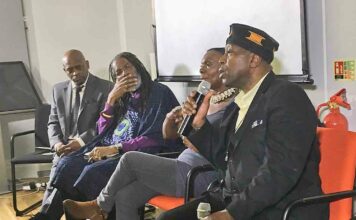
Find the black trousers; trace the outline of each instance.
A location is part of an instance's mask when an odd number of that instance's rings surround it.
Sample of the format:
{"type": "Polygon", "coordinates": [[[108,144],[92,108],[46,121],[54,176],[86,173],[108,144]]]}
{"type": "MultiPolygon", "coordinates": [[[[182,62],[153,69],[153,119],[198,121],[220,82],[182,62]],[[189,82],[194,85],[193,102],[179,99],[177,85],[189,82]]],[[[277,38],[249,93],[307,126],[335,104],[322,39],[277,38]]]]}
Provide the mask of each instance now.
{"type": "Polygon", "coordinates": [[[197,220],[197,208],[200,202],[210,203],[211,209],[211,213],[212,213],[225,209],[225,203],[220,200],[215,198],[207,193],[201,197],[176,208],[165,212],[160,215],[156,220],[197,220]]]}

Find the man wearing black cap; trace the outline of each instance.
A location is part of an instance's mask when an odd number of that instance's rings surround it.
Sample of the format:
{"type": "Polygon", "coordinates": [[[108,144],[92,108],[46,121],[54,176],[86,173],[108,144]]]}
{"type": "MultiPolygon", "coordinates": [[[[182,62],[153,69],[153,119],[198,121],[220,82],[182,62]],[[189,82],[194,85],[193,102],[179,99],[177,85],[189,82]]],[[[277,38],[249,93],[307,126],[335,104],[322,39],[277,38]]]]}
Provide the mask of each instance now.
{"type": "MultiPolygon", "coordinates": [[[[189,140],[197,147],[200,153],[210,160],[223,175],[223,181],[214,189],[206,193],[203,197],[161,215],[158,219],[196,219],[196,208],[201,201],[210,203],[212,210],[212,215],[203,219],[270,220],[282,219],[283,210],[288,204],[297,199],[322,193],[318,171],[320,156],[316,135],[317,118],[313,106],[305,93],[299,86],[287,81],[277,79],[270,64],[279,46],[278,42],[264,32],[256,28],[240,24],[232,24],[226,43],[225,54],[220,60],[222,66],[220,70],[223,81],[226,86],[238,88],[240,92],[233,103],[227,108],[219,129],[215,131],[205,118],[209,104],[209,95],[207,95],[197,113],[192,124],[195,129],[189,136],[189,140]],[[217,145],[224,145],[228,147],[228,152],[217,152],[217,145]]],[[[328,220],[328,204],[303,207],[295,209],[291,214],[291,220],[328,220]]],[[[183,107],[185,114],[194,114],[197,110],[192,98],[193,92],[183,107]]]]}

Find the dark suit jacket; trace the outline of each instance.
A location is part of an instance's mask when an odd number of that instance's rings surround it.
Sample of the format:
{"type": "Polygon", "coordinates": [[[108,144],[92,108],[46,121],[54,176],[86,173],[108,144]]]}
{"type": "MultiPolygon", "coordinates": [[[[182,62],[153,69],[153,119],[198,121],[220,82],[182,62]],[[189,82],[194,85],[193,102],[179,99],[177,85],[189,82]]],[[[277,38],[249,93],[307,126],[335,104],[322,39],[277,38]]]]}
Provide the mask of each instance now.
{"type": "MultiPolygon", "coordinates": [[[[219,169],[225,171],[225,183],[220,195],[222,201],[225,197],[226,209],[236,220],[255,219],[271,219],[276,220],[281,219],[283,209],[294,199],[321,193],[320,180],[318,173],[318,167],[320,156],[316,135],[317,118],[313,106],[305,93],[299,86],[284,80],[277,79],[272,71],[264,80],[252,102],[241,126],[235,134],[234,130],[239,109],[235,103],[229,106],[218,131],[214,131],[208,122],[199,130],[192,134],[189,138],[202,154],[206,157],[219,169]]],[[[313,206],[292,212],[295,219],[327,219],[328,213],[328,205],[313,206]]]]}
{"type": "MultiPolygon", "coordinates": [[[[88,143],[97,134],[96,127],[96,122],[98,119],[100,112],[104,107],[107,97],[113,86],[111,82],[99,78],[89,73],[89,76],[83,96],[79,112],[77,128],[80,136],[85,143],[88,143]]],[[[57,143],[61,141],[65,143],[67,142],[70,135],[70,122],[71,118],[70,114],[71,94],[72,92],[70,80],[56,84],[53,89],[53,94],[51,108],[48,125],[48,134],[51,147],[52,147],[57,143]]]]}

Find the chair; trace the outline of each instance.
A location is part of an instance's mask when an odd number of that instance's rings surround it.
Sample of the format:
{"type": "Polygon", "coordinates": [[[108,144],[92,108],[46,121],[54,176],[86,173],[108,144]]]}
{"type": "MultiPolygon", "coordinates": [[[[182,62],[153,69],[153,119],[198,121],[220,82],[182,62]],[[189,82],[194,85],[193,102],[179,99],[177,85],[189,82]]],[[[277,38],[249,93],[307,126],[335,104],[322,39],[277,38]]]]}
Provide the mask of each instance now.
{"type": "MultiPolygon", "coordinates": [[[[214,170],[213,166],[208,164],[207,165],[199,166],[193,168],[188,172],[186,181],[185,186],[185,193],[184,197],[177,197],[165,195],[159,195],[152,198],[146,203],[150,205],[151,205],[160,209],[164,211],[167,211],[175,208],[184,204],[190,200],[193,196],[194,192],[194,182],[199,173],[204,172],[210,171],[214,170]]],[[[141,220],[144,220],[144,208],[143,208],[139,210],[141,220]]]]}
{"type": "Polygon", "coordinates": [[[283,216],[283,220],[287,220],[290,212],[293,208],[303,205],[325,202],[330,202],[330,215],[329,220],[350,220],[355,218],[352,214],[352,197],[356,196],[356,192],[354,189],[355,174],[356,166],[356,132],[345,131],[341,130],[326,128],[318,128],[317,132],[320,145],[321,157],[319,168],[319,172],[322,183],[322,188],[325,194],[300,199],[293,202],[286,208],[283,216]]]}
{"type": "Polygon", "coordinates": [[[18,209],[17,201],[16,180],[16,171],[15,166],[19,164],[33,164],[48,163],[52,163],[53,156],[50,154],[42,154],[45,153],[49,153],[50,149],[49,139],[47,133],[47,125],[50,112],[50,104],[43,104],[36,109],[35,118],[35,130],[31,130],[14,134],[11,138],[10,144],[11,152],[11,165],[12,187],[13,203],[13,207],[17,216],[21,216],[29,212],[37,207],[42,203],[39,201],[22,210],[18,209]],[[34,133],[35,137],[35,152],[15,157],[15,139],[22,136],[26,135],[34,133]]]}

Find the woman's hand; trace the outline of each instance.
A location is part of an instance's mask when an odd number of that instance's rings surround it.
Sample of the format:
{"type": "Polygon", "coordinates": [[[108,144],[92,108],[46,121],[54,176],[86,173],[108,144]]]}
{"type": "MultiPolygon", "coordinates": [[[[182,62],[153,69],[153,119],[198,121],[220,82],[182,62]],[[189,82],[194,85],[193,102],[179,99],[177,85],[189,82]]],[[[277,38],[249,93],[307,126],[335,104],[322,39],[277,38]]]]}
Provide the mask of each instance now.
{"type": "Polygon", "coordinates": [[[199,109],[197,109],[197,106],[195,102],[194,97],[196,93],[196,91],[192,91],[185,102],[183,103],[182,107],[182,111],[183,115],[192,115],[196,114],[192,123],[192,127],[195,128],[199,128],[203,126],[204,125],[206,116],[208,112],[210,103],[209,104],[210,99],[213,94],[211,91],[206,94],[202,103],[199,109]]]}
{"type": "Polygon", "coordinates": [[[133,74],[121,74],[123,75],[119,75],[116,79],[116,82],[113,88],[109,94],[108,96],[107,103],[111,105],[114,105],[116,101],[117,100],[122,97],[125,93],[135,91],[136,87],[138,83],[138,77],[133,74]]]}
{"type": "Polygon", "coordinates": [[[176,107],[172,109],[169,113],[167,113],[166,117],[163,123],[162,130],[164,140],[165,139],[176,139],[179,137],[177,133],[178,127],[178,126],[181,122],[183,120],[182,109],[181,111],[181,106],[176,106],[176,107]]]}
{"type": "Polygon", "coordinates": [[[176,124],[178,124],[183,120],[182,107],[180,106],[176,106],[176,107],[172,109],[168,114],[167,112],[166,119],[172,121],[176,124]]]}
{"type": "Polygon", "coordinates": [[[195,152],[199,152],[197,148],[191,143],[189,139],[184,136],[182,136],[183,138],[182,137],[183,143],[187,148],[189,148],[195,152]]]}
{"type": "Polygon", "coordinates": [[[101,160],[107,156],[110,155],[118,153],[116,148],[112,146],[96,146],[89,154],[89,161],[97,161],[101,160]]]}

